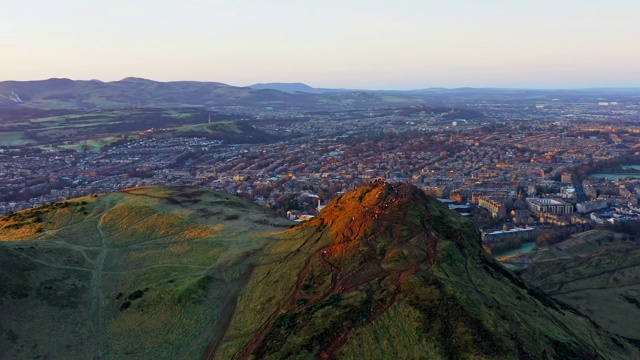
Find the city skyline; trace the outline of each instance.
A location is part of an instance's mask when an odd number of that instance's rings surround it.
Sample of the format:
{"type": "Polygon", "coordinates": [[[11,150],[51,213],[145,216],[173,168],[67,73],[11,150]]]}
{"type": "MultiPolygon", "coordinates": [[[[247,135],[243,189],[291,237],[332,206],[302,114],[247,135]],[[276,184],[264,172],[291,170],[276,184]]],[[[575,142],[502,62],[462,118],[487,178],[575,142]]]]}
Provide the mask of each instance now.
{"type": "Polygon", "coordinates": [[[266,4],[251,0],[240,4],[224,1],[205,2],[196,0],[185,1],[178,6],[169,1],[97,2],[62,1],[54,3],[34,0],[6,5],[0,17],[0,49],[4,55],[0,61],[0,80],[37,80],[56,77],[112,81],[131,76],[161,81],[215,81],[237,86],[268,82],[302,82],[314,87],[404,90],[436,87],[541,88],[569,88],[640,87],[640,45],[636,40],[640,34],[640,25],[633,16],[640,8],[640,4],[629,0],[607,2],[570,0],[561,2],[540,1],[535,4],[516,4],[499,0],[491,0],[478,4],[460,0],[434,3],[408,1],[393,5],[380,1],[297,3],[289,0],[266,4]]]}

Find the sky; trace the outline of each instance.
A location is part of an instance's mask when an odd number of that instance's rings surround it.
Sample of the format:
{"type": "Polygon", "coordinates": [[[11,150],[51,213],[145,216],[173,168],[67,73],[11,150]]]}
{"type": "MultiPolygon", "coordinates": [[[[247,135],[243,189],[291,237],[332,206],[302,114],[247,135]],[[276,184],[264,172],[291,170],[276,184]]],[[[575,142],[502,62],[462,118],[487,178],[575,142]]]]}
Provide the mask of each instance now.
{"type": "Polygon", "coordinates": [[[377,89],[417,89],[435,87],[583,88],[600,87],[640,87],[640,1],[636,0],[345,0],[242,0],[228,1],[206,0],[16,0],[4,2],[0,7],[0,80],[37,80],[50,78],[93,79],[112,81],[131,76],[161,81],[191,80],[220,82],[241,86],[264,82],[302,82],[315,87],[377,89]]]}

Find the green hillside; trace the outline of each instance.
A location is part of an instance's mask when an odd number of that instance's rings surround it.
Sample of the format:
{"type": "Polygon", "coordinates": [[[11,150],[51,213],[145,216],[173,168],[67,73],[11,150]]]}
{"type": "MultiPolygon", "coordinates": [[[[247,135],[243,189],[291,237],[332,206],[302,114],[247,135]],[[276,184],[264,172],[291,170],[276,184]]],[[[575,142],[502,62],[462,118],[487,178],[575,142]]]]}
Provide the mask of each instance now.
{"type": "Polygon", "coordinates": [[[188,137],[201,137],[214,140],[222,140],[226,143],[259,143],[272,141],[278,137],[259,130],[244,122],[236,121],[218,121],[214,122],[201,124],[180,126],[170,130],[155,132],[153,137],[157,138],[188,137]]]}
{"type": "Polygon", "coordinates": [[[168,358],[198,358],[233,305],[236,296],[250,274],[256,253],[262,248],[270,233],[290,225],[286,220],[278,218],[252,203],[228,195],[195,188],[169,187],[148,187],[94,197],[81,198],[0,217],[0,336],[0,358],[168,358]]]}
{"type": "Polygon", "coordinates": [[[204,359],[286,359],[297,358],[392,359],[627,359],[640,357],[637,349],[621,338],[597,327],[588,317],[528,286],[482,251],[477,226],[411,185],[373,183],[333,200],[313,221],[291,228],[290,223],[243,199],[199,188],[179,187],[146,187],[94,197],[81,198],[0,217],[0,336],[0,358],[204,359]]]}

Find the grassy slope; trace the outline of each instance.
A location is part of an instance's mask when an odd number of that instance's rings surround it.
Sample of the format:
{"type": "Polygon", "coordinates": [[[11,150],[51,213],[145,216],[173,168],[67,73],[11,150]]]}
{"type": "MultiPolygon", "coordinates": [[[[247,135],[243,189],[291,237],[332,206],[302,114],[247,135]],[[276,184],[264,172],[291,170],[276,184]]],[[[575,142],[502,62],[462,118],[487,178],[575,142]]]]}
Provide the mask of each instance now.
{"type": "Polygon", "coordinates": [[[243,277],[251,268],[254,253],[264,245],[264,234],[278,229],[267,224],[273,222],[288,224],[255,205],[231,196],[195,188],[149,187],[101,196],[76,199],[0,218],[0,357],[7,358],[84,358],[98,356],[105,358],[199,358],[207,343],[221,331],[214,325],[228,309],[227,303],[245,282],[243,277]]]}
{"type": "Polygon", "coordinates": [[[529,259],[533,262],[522,275],[525,280],[529,281],[551,295],[575,307],[595,320],[598,324],[611,331],[632,339],[640,343],[640,278],[640,248],[631,243],[620,240],[623,235],[605,231],[597,230],[576,236],[549,249],[540,250],[529,255],[529,259]]]}
{"type": "Polygon", "coordinates": [[[219,122],[211,123],[194,125],[181,127],[178,131],[187,133],[194,132],[198,132],[211,133],[216,131],[229,132],[239,133],[242,131],[237,127],[237,122],[231,121],[221,121],[219,122]]]}

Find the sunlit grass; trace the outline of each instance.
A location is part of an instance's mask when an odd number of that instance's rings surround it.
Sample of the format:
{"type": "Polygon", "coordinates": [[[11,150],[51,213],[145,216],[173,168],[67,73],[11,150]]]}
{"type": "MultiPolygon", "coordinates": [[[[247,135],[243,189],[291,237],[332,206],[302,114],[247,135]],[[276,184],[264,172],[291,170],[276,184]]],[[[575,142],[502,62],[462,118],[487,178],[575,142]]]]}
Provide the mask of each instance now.
{"type": "MultiPolygon", "coordinates": [[[[198,358],[213,335],[210,327],[224,312],[222,307],[229,295],[243,286],[243,276],[256,260],[255,254],[268,240],[262,234],[274,232],[274,228],[264,223],[287,221],[273,218],[271,214],[249,202],[224,194],[198,189],[171,187],[140,187],[124,192],[77,199],[19,212],[11,216],[0,217],[0,239],[15,244],[15,240],[33,240],[14,250],[24,261],[37,263],[44,275],[51,268],[70,271],[77,268],[84,276],[85,284],[77,284],[88,300],[95,294],[91,289],[97,271],[101,272],[100,305],[104,322],[105,347],[103,352],[107,358],[133,357],[163,359],[198,358]],[[239,216],[232,220],[225,219],[231,210],[239,216]]],[[[42,326],[54,329],[62,325],[44,322],[42,326]]],[[[84,312],[93,303],[87,300],[82,304],[84,312]]],[[[85,329],[88,340],[96,335],[89,329],[85,329]]]]}

